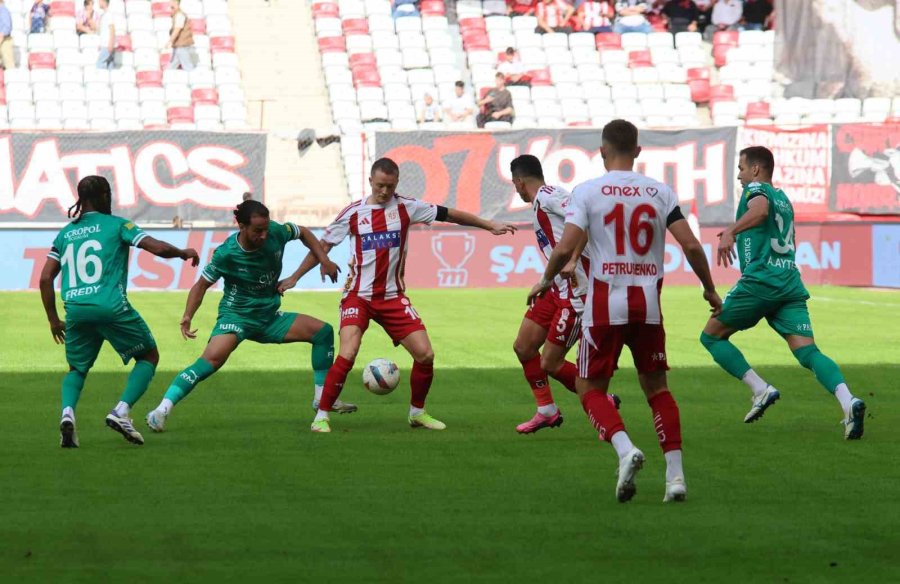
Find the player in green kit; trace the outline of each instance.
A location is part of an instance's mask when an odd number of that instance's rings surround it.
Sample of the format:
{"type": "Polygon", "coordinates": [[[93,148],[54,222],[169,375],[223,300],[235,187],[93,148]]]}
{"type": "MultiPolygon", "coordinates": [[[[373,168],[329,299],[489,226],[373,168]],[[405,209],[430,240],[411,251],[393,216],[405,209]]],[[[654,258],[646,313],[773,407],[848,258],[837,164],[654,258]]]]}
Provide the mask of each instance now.
{"type": "MultiPolygon", "coordinates": [[[[222,277],[225,281],[224,295],[219,305],[218,318],[202,356],[175,377],[158,407],[147,415],[146,422],[153,431],[162,432],[174,405],[183,399],[202,381],[219,369],[243,340],[252,340],[261,343],[277,343],[307,342],[312,344],[312,367],[314,372],[316,395],[313,405],[317,410],[325,377],[333,361],[334,351],[334,335],[332,326],[311,316],[280,311],[281,299],[277,287],[282,269],[283,252],[287,242],[299,239],[323,265],[323,271],[334,283],[340,270],[327,256],[317,238],[306,228],[290,223],[280,224],[270,220],[268,209],[258,201],[246,199],[233,211],[240,230],[216,248],[210,263],[202,270],[201,276],[190,291],[181,323],[181,332],[185,339],[195,339],[197,330],[191,330],[192,318],[200,306],[207,290],[222,277]]],[[[356,405],[337,401],[331,410],[346,414],[356,411],[356,405]]]]}
{"type": "Polygon", "coordinates": [[[750,387],[753,393],[751,409],[745,417],[745,423],[753,423],[780,398],[780,393],[765,381],[752,369],[738,349],[728,339],[733,333],[751,328],[765,317],[769,325],[784,338],[795,357],[803,367],[811,370],[826,390],[837,398],[844,412],[844,438],[850,440],[859,439],[863,435],[866,404],[852,395],[837,364],[819,350],[815,343],[806,302],[809,296],[795,263],[794,222],[793,208],[785,193],[771,184],[774,167],[774,156],[766,147],[754,146],[740,151],[738,178],[743,188],[734,223],[720,234],[717,262],[722,265],[732,265],[736,253],[743,275],[725,297],[722,312],[709,320],[699,339],[721,367],[750,387]]]}
{"type": "Polygon", "coordinates": [[[145,321],[130,304],[126,295],[130,246],[138,247],[163,258],[180,258],[198,265],[198,253],[192,249],[180,249],[151,237],[130,221],[111,214],[111,189],[107,180],[99,176],[86,176],[77,185],[78,200],[68,213],[74,220],[61,230],[54,241],[40,278],[40,291],[53,338],[58,343],[64,343],[69,370],[62,383],[61,447],[69,448],[79,447],[75,423],[75,410],[87,375],[98,355],[104,340],[110,343],[126,364],[133,358],[135,363],[119,402],[106,418],[106,425],[134,444],[144,444],[143,437],[134,428],[129,416],[131,408],[149,386],[159,360],[156,343],[145,321]],[[53,282],[61,272],[61,297],[67,314],[65,323],[59,319],[53,282]]]}

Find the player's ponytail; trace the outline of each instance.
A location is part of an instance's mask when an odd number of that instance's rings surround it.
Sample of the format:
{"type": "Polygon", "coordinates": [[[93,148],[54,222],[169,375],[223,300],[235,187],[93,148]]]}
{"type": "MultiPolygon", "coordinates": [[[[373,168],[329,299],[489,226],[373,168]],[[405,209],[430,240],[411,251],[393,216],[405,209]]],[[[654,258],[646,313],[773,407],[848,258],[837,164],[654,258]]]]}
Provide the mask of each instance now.
{"type": "Polygon", "coordinates": [[[269,209],[262,203],[252,199],[246,199],[236,207],[233,212],[235,219],[239,225],[249,225],[251,221],[252,216],[256,215],[262,217],[269,217],[269,209]]]}
{"type": "Polygon", "coordinates": [[[111,188],[107,179],[101,176],[93,175],[82,178],[79,182],[77,188],[78,198],[75,204],[68,209],[67,216],[74,219],[74,223],[77,223],[81,218],[84,212],[84,207],[85,203],[89,203],[91,210],[107,214],[111,214],[111,188]]]}

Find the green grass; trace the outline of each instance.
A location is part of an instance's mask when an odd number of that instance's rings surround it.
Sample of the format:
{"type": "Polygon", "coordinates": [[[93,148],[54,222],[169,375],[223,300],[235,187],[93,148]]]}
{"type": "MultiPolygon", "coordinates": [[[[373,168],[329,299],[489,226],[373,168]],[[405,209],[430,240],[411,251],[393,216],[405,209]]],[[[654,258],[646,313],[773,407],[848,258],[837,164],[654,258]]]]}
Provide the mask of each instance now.
{"type": "MultiPolygon", "coordinates": [[[[839,407],[793,359],[783,342],[765,326],[734,338],[756,370],[782,390],[782,399],[763,421],[751,426],[740,423],[749,405],[747,390],[716,367],[697,340],[706,315],[697,288],[668,288],[664,295],[672,389],[681,407],[689,497],[685,505],[663,506],[663,459],[627,353],[612,386],[624,398],[622,412],[631,435],[649,457],[635,499],[625,506],[614,501],[615,454],[597,439],[573,395],[553,387],[567,420],[561,428],[520,437],[513,426],[531,415],[534,403],[510,347],[524,310],[525,291],[412,291],[412,297],[429,328],[438,359],[428,410],[449,424],[446,433],[414,431],[405,426],[407,384],[385,398],[365,393],[354,370],[342,397],[361,405],[357,415],[333,417],[331,435],[311,435],[309,348],[305,345],[263,346],[246,342],[223,369],[178,406],[164,435],[145,433],[147,445],[135,448],[103,426],[104,414],[116,401],[127,371],[107,346],[90,375],[78,411],[80,450],[58,449],[59,382],[65,369],[63,349],[53,344],[36,293],[0,293],[0,318],[6,333],[0,339],[0,581],[223,581],[378,582],[583,582],[885,582],[895,580],[900,518],[896,446],[900,433],[897,332],[900,328],[900,293],[832,288],[815,288],[810,306],[820,348],[840,363],[853,390],[868,401],[870,416],[864,441],[843,442],[839,407]]],[[[185,296],[177,293],[133,294],[132,299],[158,337],[162,358],[156,379],[135,412],[137,419],[157,403],[174,373],[197,357],[204,342],[183,342],[177,330],[185,296]]],[[[337,296],[329,292],[288,295],[284,309],[306,312],[336,323],[337,296]]],[[[367,334],[359,361],[387,355],[408,372],[411,360],[375,326],[367,334]]],[[[216,296],[210,297],[195,321],[205,335],[214,321],[216,296]]]]}

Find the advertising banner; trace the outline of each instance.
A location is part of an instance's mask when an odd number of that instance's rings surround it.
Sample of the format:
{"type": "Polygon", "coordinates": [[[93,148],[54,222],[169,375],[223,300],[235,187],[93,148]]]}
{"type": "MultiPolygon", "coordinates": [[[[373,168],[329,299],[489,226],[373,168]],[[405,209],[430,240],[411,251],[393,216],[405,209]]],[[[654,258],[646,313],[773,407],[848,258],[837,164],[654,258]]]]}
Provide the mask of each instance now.
{"type": "Polygon", "coordinates": [[[232,208],[240,202],[243,193],[249,191],[261,198],[263,193],[266,152],[265,134],[245,133],[220,133],[189,131],[141,131],[102,133],[20,133],[0,134],[0,223],[37,221],[65,223],[67,210],[76,203],[78,179],[88,175],[101,174],[110,180],[114,197],[114,208],[121,214],[137,221],[170,222],[177,216],[186,221],[203,220],[226,224],[233,224],[232,208]]]}
{"type": "MultiPolygon", "coordinates": [[[[600,176],[605,172],[600,152],[600,130],[568,129],[564,130],[527,130],[495,133],[405,132],[379,132],[376,136],[377,157],[389,157],[401,166],[400,194],[460,209],[497,220],[530,222],[530,207],[519,199],[512,186],[509,165],[514,158],[523,154],[531,154],[542,160],[546,183],[571,189],[583,181],[600,176]]],[[[640,131],[642,150],[635,169],[663,181],[675,190],[686,210],[694,206],[703,223],[723,223],[734,218],[736,128],[718,128],[701,130],[667,131],[640,131]]]]}
{"type": "Polygon", "coordinates": [[[744,127],[739,130],[737,152],[748,146],[765,146],[774,153],[775,166],[772,183],[784,191],[792,203],[796,214],[829,212],[831,143],[828,125],[820,124],[790,130],[767,127],[744,127]]]}
{"type": "Polygon", "coordinates": [[[868,214],[900,214],[900,124],[844,124],[833,126],[832,186],[832,210],[837,211],[868,214]]]}

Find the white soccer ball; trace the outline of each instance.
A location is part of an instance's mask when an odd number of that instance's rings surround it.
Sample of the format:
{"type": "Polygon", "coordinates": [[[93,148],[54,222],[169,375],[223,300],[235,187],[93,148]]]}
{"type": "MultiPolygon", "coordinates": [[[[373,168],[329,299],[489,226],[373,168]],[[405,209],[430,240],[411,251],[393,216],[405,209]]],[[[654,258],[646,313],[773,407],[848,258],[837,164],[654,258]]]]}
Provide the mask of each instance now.
{"type": "Polygon", "coordinates": [[[398,386],[400,374],[398,366],[393,362],[383,358],[379,358],[372,361],[364,367],[362,378],[363,383],[367,390],[378,395],[385,395],[390,393],[398,386]]]}

